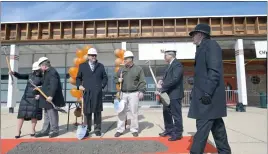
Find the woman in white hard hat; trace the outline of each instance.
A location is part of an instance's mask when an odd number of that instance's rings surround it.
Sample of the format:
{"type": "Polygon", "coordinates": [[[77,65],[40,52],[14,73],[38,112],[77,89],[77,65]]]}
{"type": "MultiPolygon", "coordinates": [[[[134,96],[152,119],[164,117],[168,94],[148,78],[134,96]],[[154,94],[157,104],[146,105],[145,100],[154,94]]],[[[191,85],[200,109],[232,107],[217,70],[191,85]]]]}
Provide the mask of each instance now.
{"type": "MultiPolygon", "coordinates": [[[[35,88],[28,82],[27,83],[24,93],[20,102],[18,113],[17,117],[18,119],[17,136],[16,134],[15,138],[20,138],[21,133],[21,129],[24,121],[28,121],[31,120],[32,124],[32,133],[29,135],[33,137],[35,134],[35,129],[37,122],[37,120],[41,120],[42,118],[42,109],[38,107],[38,96],[36,92],[37,91],[32,90],[35,88]]],[[[23,80],[27,80],[31,79],[34,83],[35,85],[40,86],[42,78],[41,77],[42,75],[39,67],[37,62],[34,62],[32,66],[32,73],[28,74],[20,74],[16,72],[8,72],[13,75],[17,78],[23,80]]]]}

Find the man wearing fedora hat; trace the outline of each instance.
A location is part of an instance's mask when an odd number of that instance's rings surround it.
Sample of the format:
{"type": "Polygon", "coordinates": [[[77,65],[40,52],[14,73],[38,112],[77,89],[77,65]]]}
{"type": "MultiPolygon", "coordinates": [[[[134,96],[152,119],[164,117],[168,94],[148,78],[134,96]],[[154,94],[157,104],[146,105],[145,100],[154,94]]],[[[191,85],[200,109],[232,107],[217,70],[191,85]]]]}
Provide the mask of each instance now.
{"type": "Polygon", "coordinates": [[[193,143],[190,152],[193,154],[203,154],[210,131],[211,131],[218,150],[218,154],[231,154],[231,150],[228,141],[227,134],[224,122],[222,118],[227,116],[226,104],[225,91],[224,79],[223,74],[222,51],[219,45],[216,41],[210,39],[210,26],[206,24],[198,24],[193,31],[188,34],[192,37],[193,43],[197,46],[196,51],[194,67],[194,83],[193,88],[191,94],[191,101],[188,116],[190,118],[196,119],[196,123],[197,131],[193,139],[193,143]]]}

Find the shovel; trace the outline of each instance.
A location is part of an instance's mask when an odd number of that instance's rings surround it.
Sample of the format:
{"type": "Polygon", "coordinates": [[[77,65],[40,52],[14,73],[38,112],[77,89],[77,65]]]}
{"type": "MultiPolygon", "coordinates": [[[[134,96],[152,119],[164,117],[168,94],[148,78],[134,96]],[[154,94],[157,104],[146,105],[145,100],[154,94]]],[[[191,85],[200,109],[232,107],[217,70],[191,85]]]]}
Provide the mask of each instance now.
{"type": "MultiPolygon", "coordinates": [[[[160,93],[159,95],[160,97],[160,101],[163,105],[168,106],[170,105],[170,99],[167,93],[165,91],[164,93],[160,93]]],[[[148,65],[152,76],[155,83],[156,86],[157,84],[157,82],[154,74],[151,67],[150,62],[151,61],[146,61],[146,62],[148,65]]]]}
{"type": "Polygon", "coordinates": [[[81,118],[82,122],[81,120],[81,125],[78,126],[77,130],[76,135],[79,140],[82,140],[85,136],[87,132],[88,125],[85,125],[84,122],[84,97],[83,99],[84,92],[82,96],[81,107],[82,111],[81,112],[81,118]]]}
{"type": "MultiPolygon", "coordinates": [[[[13,72],[11,70],[10,62],[8,56],[6,52],[6,47],[4,47],[3,50],[5,55],[6,61],[8,68],[9,72],[13,72]]],[[[12,85],[14,82],[13,75],[10,74],[12,81],[12,85]]]]}
{"type": "MultiPolygon", "coordinates": [[[[35,85],[31,79],[29,79],[30,84],[34,86],[35,87],[35,91],[36,89],[43,97],[47,99],[48,97],[39,87],[35,85]]],[[[59,107],[55,106],[53,102],[51,101],[48,102],[51,103],[54,109],[58,111],[64,113],[68,113],[63,109],[62,109],[59,107]]]]}

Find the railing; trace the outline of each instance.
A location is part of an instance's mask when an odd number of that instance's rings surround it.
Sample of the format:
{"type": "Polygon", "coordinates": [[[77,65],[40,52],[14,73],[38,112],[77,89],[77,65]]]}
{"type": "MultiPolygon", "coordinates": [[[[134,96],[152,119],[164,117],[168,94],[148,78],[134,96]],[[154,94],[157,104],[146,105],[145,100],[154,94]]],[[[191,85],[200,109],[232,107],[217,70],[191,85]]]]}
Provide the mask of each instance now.
{"type": "MultiPolygon", "coordinates": [[[[139,104],[143,105],[144,104],[157,106],[160,105],[161,107],[161,104],[156,100],[156,96],[153,91],[149,91],[144,94],[144,99],[140,101],[142,102],[139,104]]],[[[238,95],[237,90],[227,90],[225,91],[226,95],[226,102],[227,106],[232,106],[236,105],[236,104],[238,100],[238,95]]],[[[181,103],[183,107],[189,107],[190,105],[190,98],[191,90],[185,90],[184,93],[184,97],[181,103]]]]}
{"type": "Polygon", "coordinates": [[[226,102],[227,106],[235,106],[238,101],[238,91],[236,90],[225,90],[226,96],[226,102]]]}
{"type": "MultiPolygon", "coordinates": [[[[140,105],[143,106],[143,105],[156,106],[162,106],[161,103],[158,102],[154,93],[154,91],[148,91],[144,94],[144,98],[140,101],[140,105]]],[[[226,95],[226,102],[227,106],[232,106],[236,105],[236,104],[238,100],[238,94],[237,90],[227,90],[225,91],[226,95]]],[[[106,103],[112,103],[115,97],[116,92],[104,92],[103,98],[103,102],[106,103]]],[[[190,106],[190,97],[191,91],[189,90],[185,90],[184,93],[184,97],[182,101],[182,105],[183,107],[187,107],[190,106]]],[[[0,103],[6,103],[4,101],[0,103]]],[[[75,102],[74,100],[73,102],[75,102]]]]}

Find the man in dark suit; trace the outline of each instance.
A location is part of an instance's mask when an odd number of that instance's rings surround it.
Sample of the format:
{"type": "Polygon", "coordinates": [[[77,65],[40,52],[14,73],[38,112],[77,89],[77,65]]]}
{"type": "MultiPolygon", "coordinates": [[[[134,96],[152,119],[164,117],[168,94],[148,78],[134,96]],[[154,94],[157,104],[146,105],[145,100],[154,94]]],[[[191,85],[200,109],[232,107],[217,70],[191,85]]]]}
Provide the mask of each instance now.
{"type": "Polygon", "coordinates": [[[183,79],[183,66],[176,58],[176,51],[170,50],[167,51],[165,51],[165,61],[169,63],[168,67],[163,77],[163,80],[159,80],[157,87],[162,93],[165,92],[169,95],[170,99],[170,104],[167,108],[167,106],[163,106],[163,115],[164,119],[165,131],[159,134],[161,137],[170,136],[169,141],[174,141],[179,140],[182,138],[183,128],[182,109],[181,105],[181,101],[184,96],[183,79]],[[173,122],[174,119],[174,124],[173,122]]]}
{"type": "Polygon", "coordinates": [[[62,87],[59,74],[56,69],[51,66],[50,62],[47,57],[41,57],[38,61],[40,67],[43,72],[44,76],[43,77],[43,81],[41,89],[48,97],[46,100],[41,94],[40,97],[39,107],[45,109],[44,114],[44,122],[43,127],[40,133],[36,134],[35,137],[41,137],[49,135],[50,138],[58,136],[59,130],[59,118],[58,111],[54,109],[52,105],[48,102],[51,101],[55,104],[55,106],[61,107],[65,107],[65,103],[64,98],[62,92],[62,87]],[[50,130],[52,132],[49,134],[50,130]]]}
{"type": "Polygon", "coordinates": [[[94,48],[90,48],[88,51],[88,61],[79,65],[79,68],[76,80],[77,89],[85,91],[83,97],[84,101],[84,105],[85,123],[87,123],[88,127],[87,133],[86,136],[88,136],[91,131],[92,119],[92,113],[94,113],[94,120],[95,128],[94,126],[95,135],[97,136],[101,136],[101,127],[102,117],[101,112],[103,111],[102,94],[102,89],[104,89],[107,84],[108,78],[103,64],[98,62],[97,59],[97,50],[94,48]]]}
{"type": "Polygon", "coordinates": [[[196,119],[196,123],[197,131],[194,136],[193,143],[191,149],[191,154],[203,154],[209,133],[211,130],[218,150],[218,153],[223,154],[231,154],[231,150],[228,142],[227,135],[224,122],[222,118],[227,116],[226,106],[225,89],[223,74],[222,51],[219,45],[216,41],[210,39],[210,27],[206,24],[198,24],[192,32],[189,33],[193,40],[194,44],[196,44],[196,52],[194,68],[194,83],[191,95],[191,101],[188,116],[190,118],[196,119]]]}

